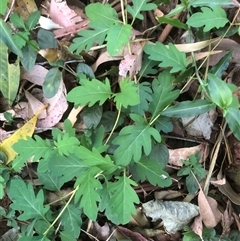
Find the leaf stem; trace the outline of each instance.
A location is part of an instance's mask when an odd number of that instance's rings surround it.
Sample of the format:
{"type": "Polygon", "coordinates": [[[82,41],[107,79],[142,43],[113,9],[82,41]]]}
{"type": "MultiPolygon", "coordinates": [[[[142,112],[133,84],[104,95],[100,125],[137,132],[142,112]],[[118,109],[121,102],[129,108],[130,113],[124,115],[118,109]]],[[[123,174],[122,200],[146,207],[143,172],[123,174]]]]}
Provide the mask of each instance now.
{"type": "Polygon", "coordinates": [[[119,110],[118,109],[118,114],[116,120],[112,129],[106,141],[105,142],[105,146],[107,144],[111,137],[116,127],[120,117],[122,105],[121,103],[119,110]]]}

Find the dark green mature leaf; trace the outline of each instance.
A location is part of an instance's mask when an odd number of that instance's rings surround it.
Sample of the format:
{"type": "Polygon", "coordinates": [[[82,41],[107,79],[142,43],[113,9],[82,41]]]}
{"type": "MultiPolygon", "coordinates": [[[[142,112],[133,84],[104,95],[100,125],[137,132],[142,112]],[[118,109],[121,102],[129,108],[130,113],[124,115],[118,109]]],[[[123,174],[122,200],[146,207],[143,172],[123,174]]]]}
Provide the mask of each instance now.
{"type": "Polygon", "coordinates": [[[112,209],[116,214],[118,218],[118,224],[125,224],[129,222],[131,218],[131,214],[135,214],[136,210],[134,204],[138,204],[139,200],[138,196],[132,187],[133,186],[137,186],[137,183],[136,183],[125,175],[124,175],[120,177],[116,177],[117,181],[116,182],[111,184],[109,188],[109,192],[113,193],[112,197],[111,198],[111,203],[112,209]]]}
{"type": "Polygon", "coordinates": [[[136,162],[140,161],[143,151],[147,155],[149,155],[151,151],[152,147],[152,139],[156,140],[157,142],[161,142],[161,137],[158,131],[152,127],[147,123],[145,121],[142,117],[134,114],[130,114],[131,118],[135,121],[137,120],[137,123],[134,125],[127,126],[122,129],[117,137],[113,140],[113,144],[119,145],[114,153],[114,158],[117,165],[126,166],[132,161],[132,159],[136,162]]]}
{"type": "Polygon", "coordinates": [[[110,157],[107,155],[104,157],[101,155],[99,151],[95,148],[94,148],[91,150],[88,149],[82,146],[80,146],[75,152],[76,155],[80,157],[83,161],[83,164],[90,167],[99,167],[105,173],[111,173],[115,171],[118,167],[114,164],[110,157]]]}
{"type": "Polygon", "coordinates": [[[189,5],[193,6],[194,7],[209,6],[207,7],[223,6],[234,6],[234,2],[231,0],[211,0],[213,1],[205,0],[189,0],[189,5]]]}
{"type": "Polygon", "coordinates": [[[83,121],[86,127],[89,128],[96,128],[98,125],[102,117],[102,111],[103,107],[96,104],[91,107],[84,108],[83,117],[83,121]]]}
{"type": "Polygon", "coordinates": [[[239,140],[240,140],[240,110],[235,108],[228,108],[227,113],[225,117],[228,124],[235,137],[239,140]]]}
{"type": "Polygon", "coordinates": [[[147,111],[149,107],[149,102],[153,101],[152,100],[152,95],[151,97],[152,91],[150,87],[150,84],[147,82],[143,82],[139,84],[138,85],[138,95],[140,99],[140,103],[136,105],[130,107],[132,113],[137,113],[135,114],[143,115],[145,111],[147,111]]]}
{"type": "Polygon", "coordinates": [[[110,27],[108,31],[106,41],[107,39],[107,52],[111,55],[109,56],[113,56],[120,52],[124,45],[128,43],[129,42],[129,38],[131,34],[132,26],[128,24],[122,25],[124,24],[116,23],[110,27]]]}
{"type": "Polygon", "coordinates": [[[224,109],[230,106],[233,100],[233,97],[231,89],[228,87],[227,83],[222,80],[213,74],[209,73],[208,74],[208,85],[207,87],[209,91],[209,94],[213,102],[217,105],[223,109],[224,109]]]}
{"type": "Polygon", "coordinates": [[[166,187],[170,186],[172,182],[170,177],[168,173],[163,170],[164,167],[163,164],[151,159],[146,159],[142,158],[139,162],[133,164],[130,168],[130,170],[134,180],[144,182],[142,181],[148,180],[151,184],[155,186],[157,185],[161,187],[166,187]]]}
{"type": "Polygon", "coordinates": [[[60,221],[61,219],[61,225],[63,225],[65,231],[77,238],[79,237],[81,225],[82,225],[81,212],[75,205],[69,203],[61,216],[60,221]]]}
{"type": "Polygon", "coordinates": [[[83,160],[75,155],[71,155],[67,157],[66,156],[62,156],[57,153],[49,160],[48,161],[48,165],[49,171],[53,173],[57,176],[60,177],[64,177],[65,182],[72,180],[74,177],[78,177],[80,173],[87,171],[89,169],[88,166],[87,166],[83,164],[83,160]]]}
{"type": "Polygon", "coordinates": [[[86,78],[81,78],[81,85],[83,86],[76,87],[68,93],[67,98],[68,101],[72,102],[76,105],[84,105],[88,104],[88,106],[92,106],[99,101],[100,103],[98,104],[102,105],[107,99],[111,97],[112,94],[109,81],[106,77],[105,82],[106,83],[104,83],[96,79],[92,79],[91,81],[86,78]]]}
{"type": "Polygon", "coordinates": [[[156,160],[158,162],[162,164],[165,168],[168,163],[169,159],[169,151],[167,147],[165,146],[167,145],[157,143],[152,149],[150,155],[147,157],[150,159],[156,160]]]}
{"type": "Polygon", "coordinates": [[[109,26],[119,21],[118,19],[118,15],[114,8],[112,8],[109,4],[95,3],[91,3],[93,4],[89,4],[85,9],[86,14],[91,21],[95,23],[106,24],[109,26]]]}
{"type": "Polygon", "coordinates": [[[162,115],[170,117],[189,117],[199,115],[207,112],[210,110],[215,108],[215,104],[206,100],[197,99],[199,100],[189,101],[184,101],[177,104],[168,108],[164,111],[163,110],[162,115]]]}
{"type": "Polygon", "coordinates": [[[144,46],[144,52],[148,54],[149,55],[149,59],[161,62],[159,65],[161,67],[168,67],[172,68],[169,73],[175,73],[177,72],[186,70],[188,63],[185,53],[179,51],[173,44],[169,43],[168,47],[163,44],[159,42],[155,43],[157,44],[149,44],[144,46]]]}
{"type": "Polygon", "coordinates": [[[177,19],[166,17],[162,17],[158,18],[158,21],[160,24],[163,23],[169,24],[175,27],[180,28],[185,30],[189,29],[188,28],[187,24],[182,23],[179,19],[177,19]]]}
{"type": "Polygon", "coordinates": [[[50,69],[45,77],[44,82],[42,88],[43,86],[43,92],[45,97],[50,98],[54,97],[58,90],[61,82],[62,81],[61,74],[60,70],[57,68],[54,68],[50,69]]]}
{"type": "MultiPolygon", "coordinates": [[[[22,51],[21,50],[15,43],[13,39],[10,27],[1,19],[0,20],[0,40],[14,53],[20,57],[23,57],[22,51]]],[[[1,46],[1,41],[0,44],[1,46]]]]}
{"type": "Polygon", "coordinates": [[[79,141],[76,137],[71,136],[70,137],[68,133],[63,134],[65,135],[58,135],[57,141],[54,141],[55,146],[56,146],[58,151],[60,155],[65,155],[67,156],[73,153],[74,153],[75,149],[79,146],[80,142],[79,141]]]}
{"type": "Polygon", "coordinates": [[[28,236],[24,236],[19,238],[18,241],[52,241],[50,240],[45,236],[41,236],[43,235],[39,236],[30,236],[32,237],[28,236]]]}
{"type": "Polygon", "coordinates": [[[24,220],[24,221],[36,218],[45,218],[44,216],[47,212],[49,210],[49,206],[44,206],[44,197],[43,190],[40,190],[36,196],[33,187],[31,183],[26,184],[22,179],[18,178],[13,178],[15,179],[11,179],[8,191],[8,195],[9,197],[12,201],[11,208],[18,211],[22,211],[23,213],[17,218],[20,220],[24,220]]]}
{"type": "Polygon", "coordinates": [[[131,106],[133,106],[139,103],[140,102],[138,92],[137,94],[138,89],[136,85],[134,85],[134,82],[127,79],[123,79],[125,80],[119,82],[121,92],[114,94],[114,101],[116,102],[116,106],[119,111],[122,105],[125,109],[126,108],[130,105],[131,106]]]}
{"type": "Polygon", "coordinates": [[[21,58],[21,62],[24,68],[29,71],[34,67],[36,60],[37,56],[37,52],[35,48],[34,49],[32,45],[29,45],[31,44],[29,43],[34,41],[29,41],[28,44],[25,45],[22,49],[23,54],[23,58],[21,58]]]}
{"type": "Polygon", "coordinates": [[[142,20],[143,20],[144,17],[143,16],[141,13],[143,11],[149,11],[154,9],[157,8],[157,5],[153,3],[147,3],[147,0],[132,0],[133,6],[127,5],[126,8],[128,12],[132,15],[133,19],[133,23],[136,18],[142,20]]]}
{"type": "Polygon", "coordinates": [[[173,88],[172,84],[173,78],[173,76],[167,71],[163,71],[158,77],[158,78],[153,81],[152,87],[154,91],[154,92],[152,96],[153,100],[150,104],[149,106],[149,110],[152,114],[152,116],[150,122],[156,117],[170,104],[179,96],[180,92],[179,90],[171,91],[173,88]]]}
{"type": "Polygon", "coordinates": [[[53,48],[57,48],[58,46],[57,40],[56,40],[55,36],[52,31],[47,30],[39,28],[41,29],[38,30],[37,37],[37,41],[39,45],[39,48],[42,49],[53,48]]]}
{"type": "Polygon", "coordinates": [[[155,67],[159,64],[158,63],[157,61],[152,61],[154,60],[149,59],[147,54],[144,54],[143,61],[140,72],[139,71],[139,76],[148,77],[150,75],[155,75],[157,72],[157,68],[155,67]]]}
{"type": "Polygon", "coordinates": [[[82,208],[85,215],[90,219],[94,221],[96,220],[98,212],[97,202],[101,201],[99,193],[97,191],[98,189],[102,189],[102,185],[99,180],[96,179],[95,176],[96,175],[102,171],[100,169],[96,167],[92,167],[91,169],[85,172],[82,172],[80,176],[77,179],[75,183],[75,188],[78,184],[79,186],[74,198],[76,204],[80,201],[80,208],[82,208]]]}
{"type": "Polygon", "coordinates": [[[155,120],[153,126],[154,124],[154,126],[159,132],[162,131],[165,133],[168,133],[172,131],[173,129],[173,125],[170,118],[165,116],[161,116],[161,115],[155,120]]]}
{"type": "Polygon", "coordinates": [[[103,44],[104,41],[106,36],[109,29],[109,27],[107,24],[103,24],[96,22],[92,23],[92,22],[88,24],[91,29],[89,30],[83,30],[78,32],[78,35],[80,35],[80,37],[74,38],[72,43],[69,48],[70,51],[75,51],[76,49],[76,53],[80,53],[82,50],[89,51],[92,46],[97,42],[99,46],[100,45],[103,44]]]}
{"type": "Polygon", "coordinates": [[[193,14],[189,19],[188,17],[187,23],[189,26],[196,27],[200,27],[205,26],[203,29],[204,32],[207,32],[214,28],[217,28],[224,27],[229,21],[226,14],[225,10],[218,6],[214,6],[216,7],[212,7],[212,9],[207,7],[202,7],[201,10],[203,12],[198,12],[193,14]]]}
{"type": "Polygon", "coordinates": [[[90,79],[96,78],[95,77],[94,73],[91,67],[85,63],[79,63],[76,68],[76,71],[77,75],[83,74],[87,76],[90,79]]]}

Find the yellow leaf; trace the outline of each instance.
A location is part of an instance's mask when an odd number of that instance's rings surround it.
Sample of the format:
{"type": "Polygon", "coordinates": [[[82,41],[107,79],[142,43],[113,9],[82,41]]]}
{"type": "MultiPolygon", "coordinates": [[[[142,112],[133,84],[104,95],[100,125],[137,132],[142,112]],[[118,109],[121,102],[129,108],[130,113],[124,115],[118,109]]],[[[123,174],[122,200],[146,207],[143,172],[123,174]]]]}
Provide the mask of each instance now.
{"type": "Polygon", "coordinates": [[[37,112],[32,118],[13,134],[8,138],[1,143],[0,146],[0,150],[4,152],[7,157],[7,162],[6,164],[10,163],[17,155],[17,154],[13,149],[12,147],[14,143],[21,139],[26,139],[28,135],[29,136],[33,136],[32,135],[34,132],[38,116],[47,106],[45,106],[37,112]]]}

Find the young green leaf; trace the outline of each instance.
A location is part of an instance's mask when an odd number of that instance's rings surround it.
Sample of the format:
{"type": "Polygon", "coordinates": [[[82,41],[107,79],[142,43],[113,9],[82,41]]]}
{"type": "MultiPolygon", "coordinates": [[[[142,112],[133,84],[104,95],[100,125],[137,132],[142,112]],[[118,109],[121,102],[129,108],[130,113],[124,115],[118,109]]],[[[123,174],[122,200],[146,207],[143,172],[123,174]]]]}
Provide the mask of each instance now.
{"type": "Polygon", "coordinates": [[[108,4],[97,3],[94,3],[90,4],[85,8],[86,14],[91,21],[95,23],[98,23],[110,26],[111,25],[119,21],[118,19],[118,15],[114,8],[113,8],[108,4]]]}
{"type": "Polygon", "coordinates": [[[190,101],[184,101],[177,104],[168,108],[162,112],[162,115],[170,117],[189,117],[199,115],[207,112],[210,110],[215,108],[215,104],[206,100],[196,99],[198,100],[190,101]]]}
{"type": "Polygon", "coordinates": [[[152,84],[152,88],[154,92],[152,96],[153,100],[150,104],[149,106],[149,110],[152,114],[152,116],[150,122],[157,116],[170,104],[179,96],[180,92],[179,90],[171,91],[173,87],[172,88],[172,84],[173,76],[167,71],[163,71],[158,77],[158,79],[155,79],[152,84]]]}
{"type": "Polygon", "coordinates": [[[133,164],[130,168],[131,174],[133,175],[133,179],[137,181],[142,181],[148,180],[151,184],[155,186],[157,185],[161,187],[166,187],[170,186],[172,182],[170,177],[168,173],[163,170],[163,164],[151,159],[146,159],[142,158],[139,162],[133,164]]]}
{"type": "Polygon", "coordinates": [[[135,214],[136,213],[136,209],[135,208],[134,203],[138,204],[139,200],[138,196],[132,187],[133,186],[137,186],[137,183],[136,183],[125,175],[124,175],[120,177],[116,177],[117,181],[116,182],[111,184],[109,188],[109,192],[112,192],[113,194],[111,198],[111,205],[118,218],[118,223],[121,224],[125,224],[129,222],[131,218],[131,214],[135,214]]]}
{"type": "Polygon", "coordinates": [[[103,107],[96,104],[91,107],[88,107],[84,108],[83,116],[83,120],[84,124],[88,129],[93,128],[95,129],[98,125],[102,117],[102,111],[103,107]]]}
{"type": "Polygon", "coordinates": [[[33,187],[31,183],[26,184],[22,179],[18,178],[13,178],[10,182],[8,193],[9,198],[14,202],[10,205],[12,209],[19,211],[23,211],[22,212],[18,218],[19,220],[23,220],[25,221],[30,220],[36,218],[41,218],[45,219],[44,215],[48,212],[49,208],[49,206],[44,206],[44,197],[43,190],[40,190],[36,196],[33,187]]]}
{"type": "Polygon", "coordinates": [[[169,43],[168,47],[163,44],[159,42],[155,43],[157,44],[151,44],[145,45],[144,50],[144,52],[148,54],[149,55],[149,59],[161,62],[159,65],[161,67],[168,67],[172,68],[169,73],[175,73],[177,72],[186,70],[188,63],[185,53],[181,52],[171,43],[169,43]]]}
{"type": "Polygon", "coordinates": [[[193,14],[187,21],[187,24],[192,27],[200,27],[204,26],[203,31],[206,32],[210,31],[211,29],[216,28],[224,27],[229,21],[226,14],[225,10],[224,10],[219,6],[214,6],[216,7],[212,7],[212,9],[207,7],[202,7],[201,10],[203,12],[198,12],[193,14]]]}
{"type": "Polygon", "coordinates": [[[0,14],[4,15],[6,10],[7,10],[7,4],[8,0],[1,0],[0,3],[0,14]]]}
{"type": "Polygon", "coordinates": [[[234,135],[239,141],[240,139],[240,110],[235,108],[228,108],[227,112],[225,117],[229,127],[234,135]]]}
{"type": "Polygon", "coordinates": [[[54,142],[55,146],[56,146],[58,151],[60,155],[65,155],[67,156],[74,152],[77,147],[78,147],[80,143],[78,139],[77,138],[72,136],[70,137],[68,133],[63,134],[65,135],[59,135],[56,142],[55,140],[54,142]]]}
{"type": "Polygon", "coordinates": [[[77,54],[81,52],[82,50],[89,51],[92,46],[97,42],[99,46],[100,45],[103,44],[104,41],[109,29],[109,26],[106,24],[102,24],[98,22],[91,23],[91,21],[88,25],[88,26],[93,29],[87,30],[83,30],[78,32],[78,35],[80,35],[80,37],[74,38],[72,43],[69,48],[70,51],[76,51],[77,54]]]}
{"type": "Polygon", "coordinates": [[[142,120],[134,125],[127,126],[122,129],[117,137],[113,140],[113,144],[118,145],[118,146],[114,153],[114,158],[117,165],[126,166],[132,161],[132,158],[136,163],[140,160],[142,155],[142,151],[147,155],[149,155],[151,151],[152,147],[152,139],[156,140],[157,142],[161,142],[161,137],[158,131],[152,127],[147,123],[145,121],[142,117],[134,114],[130,114],[131,118],[137,117],[142,120]]]}
{"type": "Polygon", "coordinates": [[[23,56],[21,49],[18,46],[14,41],[12,35],[10,27],[1,19],[0,20],[0,47],[2,44],[2,42],[14,53],[20,57],[24,57],[23,56]]]}
{"type": "Polygon", "coordinates": [[[15,27],[24,29],[25,30],[26,30],[24,20],[23,22],[23,18],[21,18],[18,14],[12,13],[10,16],[10,21],[15,27]]]}
{"type": "Polygon", "coordinates": [[[85,215],[90,219],[94,221],[96,220],[98,212],[97,202],[101,200],[99,195],[97,191],[98,189],[102,189],[102,185],[99,180],[97,180],[94,176],[102,171],[100,169],[96,167],[92,167],[91,169],[85,172],[82,172],[80,176],[77,179],[75,183],[75,188],[77,184],[79,187],[76,193],[74,198],[75,202],[76,203],[80,201],[80,208],[82,208],[85,215]]]}
{"type": "Polygon", "coordinates": [[[213,102],[217,105],[223,109],[225,109],[231,105],[233,99],[233,95],[231,90],[225,82],[216,76],[210,73],[208,73],[208,84],[207,89],[208,87],[209,94],[213,102]]]}
{"type": "Polygon", "coordinates": [[[31,30],[37,25],[41,15],[40,11],[36,11],[32,13],[31,14],[28,19],[26,25],[28,26],[29,30],[31,30]]]}
{"type": "Polygon", "coordinates": [[[137,92],[137,86],[133,84],[135,83],[132,81],[127,80],[129,79],[124,79],[122,82],[121,80],[119,84],[120,86],[121,92],[114,94],[114,101],[116,102],[116,106],[119,111],[122,105],[125,109],[126,108],[130,105],[131,106],[137,105],[139,102],[139,96],[137,92]]]}
{"type": "Polygon", "coordinates": [[[106,40],[107,40],[107,52],[111,55],[109,56],[113,56],[120,52],[124,45],[128,43],[132,28],[131,25],[127,24],[125,25],[118,23],[116,23],[109,28],[106,40]]]}
{"type": "Polygon", "coordinates": [[[152,95],[151,97],[152,91],[150,87],[150,84],[147,82],[143,82],[139,84],[138,83],[137,89],[138,87],[138,95],[140,99],[140,103],[136,105],[130,107],[132,113],[137,113],[135,114],[143,115],[145,111],[147,111],[149,107],[149,102],[153,101],[152,100],[152,95]]]}
{"type": "Polygon", "coordinates": [[[54,97],[58,90],[61,82],[62,81],[61,74],[60,70],[57,68],[54,68],[50,69],[45,77],[43,85],[43,92],[45,97],[50,98],[54,97]]]}
{"type": "Polygon", "coordinates": [[[88,106],[92,106],[99,101],[100,103],[98,104],[102,105],[106,100],[110,98],[112,94],[109,81],[106,77],[105,83],[102,82],[96,79],[92,79],[91,81],[86,78],[82,78],[81,81],[81,86],[77,87],[76,87],[68,93],[67,98],[68,101],[73,102],[76,106],[79,105],[84,105],[88,104],[88,106]]]}
{"type": "Polygon", "coordinates": [[[81,225],[82,225],[81,212],[76,205],[70,204],[69,203],[60,218],[61,222],[61,225],[65,228],[63,229],[69,233],[69,234],[73,234],[74,237],[77,238],[79,237],[81,225]]]}
{"type": "Polygon", "coordinates": [[[188,0],[190,6],[196,7],[209,6],[207,7],[223,6],[227,7],[228,6],[234,6],[234,2],[231,0],[211,0],[213,1],[205,0],[188,0]]]}
{"type": "Polygon", "coordinates": [[[132,0],[133,6],[127,5],[126,7],[127,11],[131,14],[133,18],[132,23],[133,23],[136,18],[142,20],[144,19],[143,15],[140,13],[143,11],[149,11],[154,9],[157,8],[157,5],[153,3],[147,3],[147,0],[132,0]]]}

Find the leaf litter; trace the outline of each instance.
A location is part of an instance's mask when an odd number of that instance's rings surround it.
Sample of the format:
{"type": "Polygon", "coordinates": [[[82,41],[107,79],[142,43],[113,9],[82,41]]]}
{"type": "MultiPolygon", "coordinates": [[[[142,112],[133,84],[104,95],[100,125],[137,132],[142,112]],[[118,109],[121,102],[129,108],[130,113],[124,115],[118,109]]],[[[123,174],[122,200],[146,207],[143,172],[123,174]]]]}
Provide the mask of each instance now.
{"type": "MultiPolygon", "coordinates": [[[[8,105],[1,107],[1,134],[8,137],[0,145],[1,151],[7,155],[7,165],[18,155],[12,148],[14,143],[40,132],[50,140],[60,134],[54,127],[64,126],[65,135],[54,140],[59,153],[52,156],[58,159],[64,158],[78,148],[79,142],[75,137],[74,131],[64,121],[67,115],[73,124],[79,125],[88,111],[81,111],[97,104],[101,105],[110,99],[109,104],[105,106],[110,111],[125,115],[124,110],[130,107],[134,110],[124,122],[125,130],[119,131],[109,147],[103,146],[104,134],[91,132],[92,125],[82,125],[87,135],[80,141],[93,147],[91,152],[82,148],[82,163],[78,163],[73,156],[68,167],[78,165],[83,168],[81,178],[71,173],[68,181],[77,177],[76,185],[64,194],[60,193],[66,189],[58,183],[66,183],[60,179],[67,177],[55,175],[56,180],[49,180],[44,176],[45,164],[39,164],[39,179],[47,188],[48,182],[57,187],[51,202],[55,202],[64,210],[61,222],[64,228],[71,228],[66,220],[70,220],[75,228],[73,236],[61,230],[62,240],[75,240],[79,235],[82,222],[80,212],[74,215],[76,202],[71,204],[56,201],[64,196],[63,200],[69,202],[75,192],[87,217],[88,228],[81,231],[89,237],[93,237],[97,240],[153,240],[182,240],[183,230],[193,222],[192,229],[203,241],[205,227],[210,230],[222,226],[222,233],[227,237],[234,222],[238,224],[235,212],[230,207],[230,202],[239,205],[239,174],[238,147],[239,143],[237,139],[227,141],[228,135],[221,137],[225,144],[221,144],[227,155],[222,150],[216,149],[216,144],[222,143],[216,137],[224,128],[219,121],[219,111],[210,111],[202,114],[197,111],[198,105],[189,106],[193,112],[181,115],[172,113],[170,108],[165,113],[167,118],[180,118],[172,125],[160,119],[159,114],[171,104],[179,101],[177,92],[171,91],[177,84],[187,99],[193,92],[196,98],[199,94],[199,90],[205,85],[194,87],[188,80],[185,87],[175,81],[176,73],[188,71],[189,64],[197,60],[203,60],[209,55],[208,67],[216,65],[232,47],[236,48],[230,61],[226,61],[221,70],[225,77],[239,60],[239,40],[232,40],[228,37],[219,42],[219,38],[182,44],[173,40],[181,37],[177,31],[167,29],[170,25],[163,25],[166,29],[168,41],[164,44],[146,37],[146,33],[154,38],[163,37],[157,28],[153,36],[149,33],[156,23],[153,11],[157,9],[157,5],[146,1],[131,1],[126,9],[132,16],[132,22],[138,20],[137,24],[132,26],[116,22],[121,14],[121,4],[114,1],[113,6],[104,8],[102,3],[90,4],[79,4],[75,1],[43,1],[39,9],[42,14],[48,14],[50,19],[41,16],[40,27],[50,30],[58,41],[57,47],[52,50],[44,49],[50,55],[45,64],[37,59],[32,69],[28,70],[15,64],[20,73],[20,86],[1,86],[2,98],[7,100],[8,105]],[[223,159],[228,166],[226,173],[230,181],[217,177],[219,181],[214,181],[215,173],[213,172],[211,182],[219,188],[211,186],[210,192],[206,193],[201,188],[193,195],[188,194],[185,180],[176,176],[176,171],[184,167],[184,160],[188,160],[190,156],[200,154],[198,161],[208,171],[211,152],[223,159]],[[63,59],[62,46],[70,46],[70,49],[82,54],[95,77],[90,80],[76,71],[76,65],[65,63],[58,66],[61,72],[53,98],[47,98],[43,86],[51,67],[48,63],[63,59]],[[92,178],[99,175],[99,168],[106,166],[117,170],[109,157],[112,153],[116,165],[127,167],[132,164],[128,170],[133,172],[129,175],[115,176],[115,182],[103,183],[109,186],[110,194],[100,192],[93,196],[92,203],[88,202],[87,196],[102,188],[103,182],[92,178]],[[138,90],[134,84],[138,84],[139,73],[148,78],[153,87],[152,102],[144,96],[137,97],[138,90]],[[169,157],[164,157],[162,149],[151,151],[153,145],[164,138],[169,157]],[[6,128],[12,120],[20,118],[26,123],[17,129],[6,128]],[[98,7],[111,12],[109,20],[104,13],[100,22],[95,14],[98,7]],[[91,163],[91,158],[98,161],[97,166],[85,171],[87,161],[91,163]],[[144,57],[147,65],[155,67],[154,71],[148,69],[145,73],[141,73],[144,57]],[[132,108],[142,102],[142,98],[146,98],[148,107],[144,109],[132,108]],[[217,45],[216,52],[203,49],[213,43],[217,45]],[[96,204],[99,202],[102,209],[104,218],[99,215],[96,204]],[[148,13],[149,23],[143,22],[147,15],[142,15],[143,10],[148,13]],[[115,216],[116,210],[125,210],[122,216],[115,216]],[[194,50],[195,59],[185,55],[194,50]],[[175,123],[180,127],[182,136],[179,137],[175,123]],[[158,135],[164,129],[163,125],[167,125],[168,132],[158,135]],[[88,36],[89,40],[84,43],[77,42],[77,38],[86,40],[88,36]],[[53,130],[53,137],[49,138],[47,130],[53,130]],[[156,162],[151,161],[151,156],[158,156],[156,162]],[[113,36],[118,37],[120,41],[112,42],[113,36]],[[161,78],[157,79],[156,72],[162,72],[161,78]],[[224,203],[219,201],[218,196],[224,196],[224,203]],[[106,157],[100,155],[109,148],[106,157]],[[124,207],[129,198],[131,206],[124,207]],[[140,115],[149,109],[146,117],[140,115]],[[141,199],[140,211],[136,207],[141,199]],[[153,166],[156,171],[147,173],[153,166]],[[162,71],[162,67],[168,70],[168,74],[162,71]],[[155,119],[159,119],[158,125],[154,123],[155,119]],[[99,200],[104,197],[106,204],[99,200]],[[130,179],[131,175],[139,182],[130,179]],[[151,120],[147,123],[149,112],[151,120]],[[161,80],[169,81],[168,85],[161,80]],[[71,71],[65,71],[67,66],[71,71]],[[102,76],[104,80],[97,80],[102,76]],[[162,170],[165,162],[167,166],[162,170]],[[85,190],[79,189],[83,185],[85,190]],[[154,127],[150,126],[152,120],[154,127]],[[5,115],[10,114],[10,119],[5,115]],[[113,83],[119,83],[118,87],[113,83]],[[94,215],[92,209],[96,209],[94,215]]],[[[11,208],[22,211],[19,220],[43,217],[50,208],[49,202],[44,205],[44,195],[41,188],[35,192],[32,188],[33,179],[27,184],[20,179],[11,178],[8,196],[12,200],[11,208]],[[14,189],[21,186],[21,191],[14,189]]],[[[202,27],[204,33],[214,28],[221,28],[228,23],[226,12],[223,8],[212,6],[210,2],[206,7],[201,7],[200,12],[187,19],[180,19],[193,27],[202,27]],[[216,26],[212,24],[212,17],[219,20],[216,26]]],[[[26,21],[38,8],[34,1],[24,0],[9,8],[9,12],[13,11],[26,21]]],[[[220,89],[215,93],[209,88],[208,95],[221,107],[228,108],[229,96],[234,89],[228,84],[229,91],[224,98],[220,89]]],[[[7,73],[8,83],[12,83],[16,77],[8,62],[4,62],[11,73],[7,73]]],[[[10,39],[3,41],[9,49],[20,56],[19,49],[12,49],[10,39]]],[[[43,140],[37,137],[35,144],[39,148],[43,140]]],[[[68,51],[65,61],[75,59],[68,51]]],[[[34,170],[34,162],[30,161],[25,165],[34,170]]],[[[8,59],[8,53],[3,49],[1,53],[8,59]]],[[[101,119],[104,113],[99,112],[96,118],[101,119]]],[[[180,112],[188,107],[179,105],[180,112]]],[[[117,130],[113,119],[113,132],[117,130]]],[[[203,109],[209,104],[202,102],[203,109]]],[[[196,171],[193,166],[189,173],[196,171]]],[[[49,231],[54,224],[45,230],[49,231]]],[[[169,12],[177,6],[173,5],[169,12]]],[[[200,6],[205,5],[199,1],[200,6]]],[[[7,28],[3,23],[2,28],[7,28]]]]}

